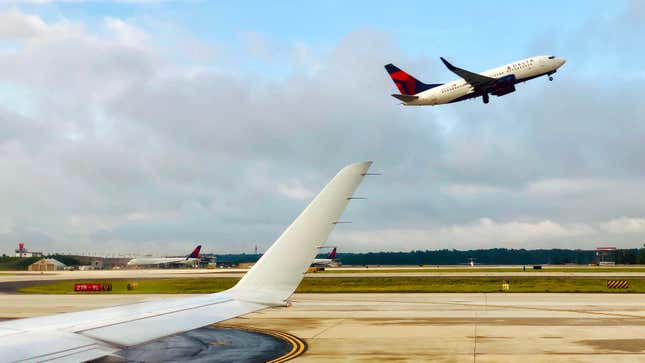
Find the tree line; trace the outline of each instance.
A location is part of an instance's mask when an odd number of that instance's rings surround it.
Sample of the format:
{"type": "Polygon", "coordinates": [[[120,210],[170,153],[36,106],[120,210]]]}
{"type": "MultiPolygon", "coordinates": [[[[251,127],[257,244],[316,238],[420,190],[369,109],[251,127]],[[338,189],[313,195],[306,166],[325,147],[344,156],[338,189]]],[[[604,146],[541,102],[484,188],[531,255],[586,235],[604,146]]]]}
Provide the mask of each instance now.
{"type": "MultiPolygon", "coordinates": [[[[519,249],[493,248],[495,249],[463,250],[418,250],[406,252],[378,252],[356,253],[337,253],[337,259],[345,265],[453,265],[468,264],[471,258],[477,265],[526,265],[549,264],[589,264],[597,262],[596,250],[550,249],[537,249],[533,250],[519,249]]],[[[618,264],[645,264],[645,248],[641,249],[624,249],[611,252],[604,258],[608,261],[614,261],[618,264]]],[[[217,261],[226,261],[234,264],[252,262],[256,262],[262,254],[216,254],[217,261]]],[[[325,258],[327,254],[321,254],[317,257],[325,258]]]]}

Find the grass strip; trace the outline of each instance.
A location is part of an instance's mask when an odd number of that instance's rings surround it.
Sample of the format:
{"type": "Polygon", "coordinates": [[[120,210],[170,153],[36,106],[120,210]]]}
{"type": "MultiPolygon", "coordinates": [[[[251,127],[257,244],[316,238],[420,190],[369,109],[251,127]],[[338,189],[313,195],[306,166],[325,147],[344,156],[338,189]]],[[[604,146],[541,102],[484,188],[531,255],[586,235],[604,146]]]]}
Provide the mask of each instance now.
{"type": "MultiPolygon", "coordinates": [[[[438,277],[355,277],[324,278],[306,277],[295,292],[302,293],[482,293],[502,292],[502,278],[494,277],[462,277],[458,278],[438,277]]],[[[603,278],[535,277],[504,278],[510,282],[509,293],[645,293],[645,278],[626,278],[630,285],[629,289],[607,289],[607,279],[603,278]]],[[[77,282],[90,283],[112,283],[112,292],[92,292],[84,294],[144,294],[209,293],[221,291],[231,287],[240,279],[236,278],[184,278],[182,279],[159,279],[103,281],[95,280],[77,282]],[[138,286],[132,290],[127,290],[127,283],[137,282],[138,286]]],[[[18,292],[34,294],[80,294],[74,291],[74,281],[60,281],[20,288],[18,292]]]]}

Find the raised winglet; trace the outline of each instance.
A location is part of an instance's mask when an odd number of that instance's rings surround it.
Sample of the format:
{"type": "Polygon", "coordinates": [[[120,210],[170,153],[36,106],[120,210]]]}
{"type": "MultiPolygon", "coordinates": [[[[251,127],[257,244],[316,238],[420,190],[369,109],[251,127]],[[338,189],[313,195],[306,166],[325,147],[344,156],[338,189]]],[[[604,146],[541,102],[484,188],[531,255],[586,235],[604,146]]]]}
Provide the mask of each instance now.
{"type": "Polygon", "coordinates": [[[286,300],[296,289],[317,254],[317,247],[320,243],[324,243],[335,226],[334,222],[338,221],[349,201],[347,196],[352,196],[372,163],[369,161],[346,166],[334,177],[282,234],[251,269],[230,291],[237,299],[269,305],[284,305],[286,300]]]}
{"type": "Polygon", "coordinates": [[[446,58],[440,57],[441,60],[444,64],[449,70],[453,71],[458,68],[454,66],[445,59],[446,58]]]}

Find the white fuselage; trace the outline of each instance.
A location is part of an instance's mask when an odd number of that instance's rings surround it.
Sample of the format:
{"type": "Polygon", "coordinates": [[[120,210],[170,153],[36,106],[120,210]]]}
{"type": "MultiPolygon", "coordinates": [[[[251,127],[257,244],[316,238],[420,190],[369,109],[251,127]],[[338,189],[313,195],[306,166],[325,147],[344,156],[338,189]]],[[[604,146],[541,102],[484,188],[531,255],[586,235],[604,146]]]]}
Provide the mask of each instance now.
{"type": "Polygon", "coordinates": [[[338,266],[338,262],[335,261],[337,260],[332,259],[324,258],[326,259],[321,258],[317,258],[313,260],[312,266],[320,266],[325,267],[338,266]]]}
{"type": "MultiPolygon", "coordinates": [[[[549,58],[549,56],[537,56],[515,62],[479,73],[490,78],[499,78],[510,75],[514,75],[517,83],[523,82],[529,79],[553,73],[566,62],[561,58],[549,58]]],[[[408,105],[436,105],[450,103],[468,96],[475,96],[475,91],[472,86],[463,79],[459,79],[430,89],[417,94],[418,99],[403,104],[408,105]]]]}
{"type": "Polygon", "coordinates": [[[127,266],[139,266],[152,265],[175,264],[191,264],[195,263],[198,259],[194,258],[190,258],[186,259],[186,257],[168,258],[163,258],[135,258],[131,260],[127,264],[127,266]]]}

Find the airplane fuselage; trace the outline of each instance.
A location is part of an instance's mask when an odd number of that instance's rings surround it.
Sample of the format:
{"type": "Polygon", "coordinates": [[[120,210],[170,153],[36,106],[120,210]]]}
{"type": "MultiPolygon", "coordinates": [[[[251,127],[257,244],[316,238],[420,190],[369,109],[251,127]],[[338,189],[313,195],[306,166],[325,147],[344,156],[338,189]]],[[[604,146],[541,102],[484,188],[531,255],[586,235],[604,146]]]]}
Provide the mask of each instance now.
{"type": "MultiPolygon", "coordinates": [[[[525,59],[492,69],[479,73],[482,75],[493,78],[499,78],[512,75],[515,77],[514,85],[534,78],[555,73],[565,62],[563,59],[551,56],[538,56],[525,59]]],[[[427,90],[417,94],[418,98],[402,104],[413,106],[447,104],[481,96],[482,94],[475,91],[474,87],[462,79],[460,79],[427,90]]]]}
{"type": "Polygon", "coordinates": [[[193,264],[200,259],[194,258],[177,257],[179,258],[135,258],[131,260],[127,263],[127,266],[146,266],[153,265],[176,264],[193,264]]]}
{"type": "Polygon", "coordinates": [[[337,266],[338,264],[335,259],[321,258],[315,258],[311,265],[313,266],[328,267],[337,266]]]}

